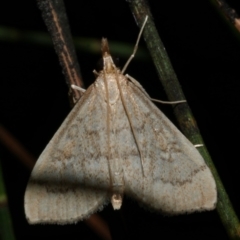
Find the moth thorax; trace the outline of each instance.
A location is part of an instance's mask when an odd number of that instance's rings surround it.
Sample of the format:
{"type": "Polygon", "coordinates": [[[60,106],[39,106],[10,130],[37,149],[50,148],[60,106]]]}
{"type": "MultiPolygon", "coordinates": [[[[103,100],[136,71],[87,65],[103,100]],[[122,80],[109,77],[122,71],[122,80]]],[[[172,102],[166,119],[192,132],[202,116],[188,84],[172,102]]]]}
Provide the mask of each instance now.
{"type": "Polygon", "coordinates": [[[112,205],[114,210],[119,210],[121,208],[122,202],[122,195],[118,193],[116,193],[112,195],[111,200],[112,205]]]}

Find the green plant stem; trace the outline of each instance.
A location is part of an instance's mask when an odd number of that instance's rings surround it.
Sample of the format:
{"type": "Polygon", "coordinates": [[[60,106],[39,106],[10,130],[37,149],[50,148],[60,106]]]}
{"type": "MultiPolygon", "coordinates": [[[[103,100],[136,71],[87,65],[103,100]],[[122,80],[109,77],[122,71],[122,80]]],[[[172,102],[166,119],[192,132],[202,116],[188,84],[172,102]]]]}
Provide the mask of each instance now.
{"type": "MultiPolygon", "coordinates": [[[[53,47],[53,44],[51,38],[47,32],[20,30],[15,28],[0,26],[0,41],[4,42],[13,43],[13,44],[18,43],[24,43],[24,44],[28,43],[34,45],[43,46],[51,48],[53,47]]],[[[77,51],[86,52],[92,54],[100,55],[101,41],[100,39],[91,38],[83,37],[74,37],[73,40],[75,47],[77,51]]],[[[126,58],[127,59],[132,52],[133,44],[124,43],[116,41],[111,41],[110,43],[111,53],[122,58],[126,58]]],[[[134,59],[137,59],[147,61],[148,55],[145,50],[140,47],[139,46],[137,54],[134,59]]]]}
{"type": "MultiPolygon", "coordinates": [[[[170,101],[183,100],[185,98],[166,51],[157,31],[151,16],[151,13],[146,1],[142,0],[128,0],[130,8],[139,27],[141,27],[146,15],[148,15],[149,19],[144,30],[143,35],[157,71],[160,80],[170,101]]],[[[240,239],[240,234],[239,221],[233,208],[229,198],[226,192],[210,156],[207,150],[201,136],[195,120],[187,103],[181,104],[174,107],[174,112],[182,131],[193,144],[197,144],[201,143],[204,144],[199,150],[213,174],[216,182],[218,194],[217,210],[223,224],[231,240],[232,239],[240,239]]]]}
{"type": "Polygon", "coordinates": [[[14,240],[15,238],[12,225],[11,219],[8,207],[7,198],[6,192],[5,191],[2,173],[1,162],[0,163],[0,239],[3,240],[14,240]]]}

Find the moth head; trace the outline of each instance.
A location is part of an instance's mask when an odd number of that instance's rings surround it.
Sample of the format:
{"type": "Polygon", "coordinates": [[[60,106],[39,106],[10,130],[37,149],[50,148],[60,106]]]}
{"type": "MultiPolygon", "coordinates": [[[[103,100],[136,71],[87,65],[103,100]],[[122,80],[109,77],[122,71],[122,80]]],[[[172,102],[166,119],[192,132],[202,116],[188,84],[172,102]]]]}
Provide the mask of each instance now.
{"type": "Polygon", "coordinates": [[[116,69],[116,67],[110,54],[108,42],[106,38],[102,38],[101,48],[103,59],[103,70],[106,72],[110,72],[116,69]]]}

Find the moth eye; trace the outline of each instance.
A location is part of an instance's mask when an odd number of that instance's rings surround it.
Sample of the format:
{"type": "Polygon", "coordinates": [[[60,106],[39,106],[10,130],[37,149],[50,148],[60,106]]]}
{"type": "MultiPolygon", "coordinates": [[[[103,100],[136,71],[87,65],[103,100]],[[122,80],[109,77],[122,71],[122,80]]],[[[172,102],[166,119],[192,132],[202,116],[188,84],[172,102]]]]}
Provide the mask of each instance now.
{"type": "MultiPolygon", "coordinates": [[[[98,60],[96,68],[98,72],[102,70],[103,70],[103,58],[102,58],[98,60]]],[[[112,55],[112,59],[116,67],[119,68],[120,66],[120,59],[117,57],[113,57],[112,55]]]]}

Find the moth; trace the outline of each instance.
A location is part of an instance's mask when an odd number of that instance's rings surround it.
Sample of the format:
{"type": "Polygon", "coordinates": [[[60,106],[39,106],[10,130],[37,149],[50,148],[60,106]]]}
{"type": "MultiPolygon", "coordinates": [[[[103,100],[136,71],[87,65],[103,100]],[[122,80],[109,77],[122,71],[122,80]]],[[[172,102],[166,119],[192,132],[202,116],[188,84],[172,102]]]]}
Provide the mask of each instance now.
{"type": "Polygon", "coordinates": [[[40,156],[31,174],[25,194],[25,212],[27,220],[32,224],[41,223],[53,223],[64,224],[73,223],[86,218],[110,202],[115,210],[121,209],[124,194],[130,197],[154,210],[168,214],[179,214],[214,209],[217,200],[216,185],[210,170],[197,150],[193,145],[171,122],[152,102],[149,96],[138,82],[121,71],[115,65],[110,54],[107,40],[103,39],[102,44],[103,70],[97,73],[97,77],[94,83],[87,89],[82,97],[76,104],[44,150],[40,156]]]}

